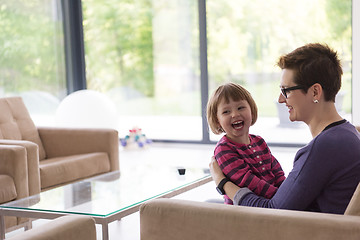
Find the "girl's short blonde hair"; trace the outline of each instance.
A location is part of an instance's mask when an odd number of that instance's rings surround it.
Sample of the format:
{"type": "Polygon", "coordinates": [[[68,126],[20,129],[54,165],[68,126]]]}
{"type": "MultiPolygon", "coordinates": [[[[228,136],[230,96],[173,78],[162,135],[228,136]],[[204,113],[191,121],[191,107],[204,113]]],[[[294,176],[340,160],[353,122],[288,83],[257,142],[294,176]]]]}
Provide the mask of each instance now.
{"type": "Polygon", "coordinates": [[[215,91],[209,100],[207,104],[207,120],[209,125],[211,129],[214,134],[220,134],[224,131],[219,127],[219,123],[217,117],[217,111],[219,103],[224,99],[227,104],[231,100],[236,101],[245,100],[249,103],[252,117],[252,121],[251,125],[255,124],[257,117],[258,112],[256,103],[249,92],[244,88],[240,85],[235,83],[230,82],[219,86],[215,91]]]}

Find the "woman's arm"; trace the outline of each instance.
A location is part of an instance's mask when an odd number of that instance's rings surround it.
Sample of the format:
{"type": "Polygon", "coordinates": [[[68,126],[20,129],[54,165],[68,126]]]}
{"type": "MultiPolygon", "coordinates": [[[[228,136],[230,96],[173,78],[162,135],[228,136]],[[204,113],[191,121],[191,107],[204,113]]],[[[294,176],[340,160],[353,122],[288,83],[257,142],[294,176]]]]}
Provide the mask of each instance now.
{"type": "MultiPolygon", "coordinates": [[[[219,166],[215,158],[216,157],[212,157],[209,166],[211,175],[214,181],[216,186],[218,186],[218,185],[223,178],[225,178],[225,176],[219,166]]],[[[232,182],[230,181],[229,181],[224,185],[224,189],[225,191],[227,196],[232,200],[233,200],[236,193],[240,188],[232,182]]]]}

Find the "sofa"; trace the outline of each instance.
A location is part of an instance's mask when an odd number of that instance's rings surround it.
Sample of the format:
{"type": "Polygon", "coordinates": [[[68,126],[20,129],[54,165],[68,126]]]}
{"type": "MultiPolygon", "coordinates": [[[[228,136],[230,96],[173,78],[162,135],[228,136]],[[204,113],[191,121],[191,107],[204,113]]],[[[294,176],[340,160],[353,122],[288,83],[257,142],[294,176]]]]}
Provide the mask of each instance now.
{"type": "Polygon", "coordinates": [[[13,240],[24,240],[28,239],[45,240],[96,240],[96,232],[95,221],[89,216],[83,216],[69,215],[67,216],[59,217],[45,224],[15,235],[6,239],[13,240]]]}
{"type": "Polygon", "coordinates": [[[319,213],[300,211],[272,209],[228,205],[216,203],[201,202],[173,199],[158,199],[147,202],[140,207],[140,230],[141,240],[190,240],[207,239],[205,240],[232,239],[240,240],[242,239],[261,240],[265,239],[284,240],[301,240],[305,239],[310,240],[337,240],[342,239],[351,240],[360,239],[360,184],[352,197],[344,215],[319,213]]]}
{"type": "MultiPolygon", "coordinates": [[[[118,132],[113,129],[84,129],[45,127],[36,127],[21,97],[10,97],[6,98],[0,98],[0,155],[2,159],[0,161],[0,166],[7,166],[0,169],[0,183],[5,182],[9,183],[7,188],[0,187],[0,193],[5,196],[0,198],[1,203],[37,194],[48,189],[82,179],[107,172],[119,170],[119,145],[118,132]],[[3,162],[3,158],[8,160],[3,162]],[[10,164],[18,164],[15,166],[10,164]]],[[[6,217],[7,227],[14,225],[16,221],[6,217]]]]}

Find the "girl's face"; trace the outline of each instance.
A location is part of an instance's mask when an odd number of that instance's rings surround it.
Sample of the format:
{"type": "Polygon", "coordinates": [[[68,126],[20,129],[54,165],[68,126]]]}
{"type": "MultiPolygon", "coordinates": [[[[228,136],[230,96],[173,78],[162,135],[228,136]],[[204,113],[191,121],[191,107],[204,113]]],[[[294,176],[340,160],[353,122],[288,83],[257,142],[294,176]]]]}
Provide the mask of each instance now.
{"type": "MultiPolygon", "coordinates": [[[[289,109],[289,119],[292,121],[302,121],[308,124],[311,119],[311,107],[313,102],[312,97],[309,90],[306,94],[300,89],[293,90],[287,91],[287,98],[280,93],[278,101],[280,103],[285,103],[287,108],[289,109]]],[[[281,82],[280,87],[287,88],[297,86],[294,82],[294,71],[289,69],[283,69],[281,77],[281,82]]]]}
{"type": "Polygon", "coordinates": [[[252,118],[251,109],[249,103],[245,100],[233,101],[231,98],[228,104],[227,102],[226,104],[225,99],[222,99],[219,104],[217,108],[217,119],[220,127],[225,131],[227,137],[232,141],[245,144],[249,144],[249,138],[248,136],[249,132],[249,128],[252,122],[252,118]]]}

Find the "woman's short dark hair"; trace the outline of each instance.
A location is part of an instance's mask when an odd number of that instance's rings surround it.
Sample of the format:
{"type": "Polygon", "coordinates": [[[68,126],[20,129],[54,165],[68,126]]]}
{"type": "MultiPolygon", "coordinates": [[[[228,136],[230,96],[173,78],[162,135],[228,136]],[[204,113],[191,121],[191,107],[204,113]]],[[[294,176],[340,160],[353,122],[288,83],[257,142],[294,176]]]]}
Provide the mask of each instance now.
{"type": "Polygon", "coordinates": [[[294,82],[298,85],[305,86],[305,91],[314,84],[318,83],[322,86],[324,93],[325,101],[331,101],[335,102],[335,97],[341,87],[341,77],[343,73],[342,67],[337,52],[333,50],[326,44],[315,43],[311,43],[298,48],[291,52],[280,57],[277,64],[282,69],[290,69],[294,71],[294,82]]]}

